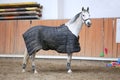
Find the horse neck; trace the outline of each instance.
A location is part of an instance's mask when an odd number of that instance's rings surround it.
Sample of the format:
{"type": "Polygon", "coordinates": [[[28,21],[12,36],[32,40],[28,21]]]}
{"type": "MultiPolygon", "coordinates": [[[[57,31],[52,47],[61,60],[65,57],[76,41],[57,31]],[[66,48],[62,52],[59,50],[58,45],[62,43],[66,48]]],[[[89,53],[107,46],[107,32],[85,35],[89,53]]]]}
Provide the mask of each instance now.
{"type": "Polygon", "coordinates": [[[72,23],[71,22],[74,18],[70,20],[66,23],[65,24],[72,33],[73,33],[77,38],[82,27],[83,23],[81,15],[80,15],[78,19],[72,23]]]}

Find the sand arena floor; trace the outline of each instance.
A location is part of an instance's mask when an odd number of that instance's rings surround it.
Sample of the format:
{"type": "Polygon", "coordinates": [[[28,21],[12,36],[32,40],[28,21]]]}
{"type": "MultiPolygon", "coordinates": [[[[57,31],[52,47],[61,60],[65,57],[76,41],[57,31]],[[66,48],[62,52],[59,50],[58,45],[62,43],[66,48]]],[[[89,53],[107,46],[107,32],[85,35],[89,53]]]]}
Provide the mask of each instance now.
{"type": "Polygon", "coordinates": [[[16,58],[0,58],[0,80],[120,80],[120,68],[109,68],[104,65],[109,62],[97,61],[90,61],[76,60],[72,60],[72,69],[73,73],[72,74],[68,74],[66,70],[66,60],[58,60],[42,59],[36,59],[36,65],[38,72],[38,74],[33,74],[31,70],[31,66],[30,61],[27,67],[26,72],[24,73],[20,72],[22,71],[22,59],[16,58]]]}

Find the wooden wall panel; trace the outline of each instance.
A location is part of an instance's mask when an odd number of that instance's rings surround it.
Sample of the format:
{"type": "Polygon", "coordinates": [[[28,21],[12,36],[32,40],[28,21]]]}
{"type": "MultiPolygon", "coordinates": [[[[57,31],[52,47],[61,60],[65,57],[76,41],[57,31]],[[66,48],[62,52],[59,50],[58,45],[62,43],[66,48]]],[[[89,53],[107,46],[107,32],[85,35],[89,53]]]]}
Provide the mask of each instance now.
{"type": "Polygon", "coordinates": [[[86,47],[85,43],[86,37],[85,36],[86,30],[86,26],[84,24],[80,32],[79,39],[81,50],[79,53],[76,53],[76,56],[85,56],[85,45],[86,47]]]}
{"type": "Polygon", "coordinates": [[[6,22],[4,21],[0,21],[0,54],[5,54],[5,34],[6,22]]]}
{"type": "Polygon", "coordinates": [[[13,54],[14,46],[14,42],[15,36],[14,38],[15,32],[14,25],[15,27],[16,23],[15,21],[6,21],[7,23],[6,22],[5,33],[5,53],[8,54],[13,54]]]}
{"type": "Polygon", "coordinates": [[[85,41],[85,56],[90,56],[88,57],[92,56],[95,57],[99,57],[100,53],[103,52],[103,35],[102,37],[103,33],[103,29],[102,31],[103,27],[103,19],[97,19],[99,20],[93,19],[92,20],[92,26],[90,28],[86,28],[86,30],[85,37],[86,37],[84,41],[85,41]]]}
{"type": "MultiPolygon", "coordinates": [[[[94,24],[95,22],[95,20],[92,20],[92,26],[90,27],[91,29],[91,33],[90,31],[91,35],[91,43],[90,41],[91,45],[89,45],[91,48],[91,56],[95,57],[96,55],[96,39],[97,35],[96,37],[97,32],[96,32],[98,27],[101,27],[97,25],[96,26],[97,23],[96,21],[96,24],[94,24]]],[[[99,20],[98,19],[98,21],[99,21],[99,20]]]]}
{"type": "Polygon", "coordinates": [[[28,20],[22,21],[24,20],[21,20],[17,21],[17,26],[15,27],[16,31],[15,38],[15,46],[14,53],[17,54],[23,54],[25,49],[25,45],[22,34],[30,28],[30,21],[28,20]]]}
{"type": "MultiPolygon", "coordinates": [[[[95,57],[99,57],[100,53],[103,52],[104,52],[104,48],[107,48],[108,50],[108,54],[105,54],[105,57],[120,57],[120,44],[116,44],[116,19],[112,19],[108,18],[109,19],[92,19],[92,26],[89,28],[84,25],[83,26],[81,31],[79,35],[80,36],[80,40],[79,40],[81,48],[81,51],[75,54],[74,55],[74,56],[95,57]]],[[[68,21],[67,19],[65,20],[22,20],[4,21],[0,21],[0,54],[23,54],[24,52],[25,46],[24,41],[22,35],[26,30],[36,25],[56,26],[63,24],[68,21]]],[[[59,54],[55,51],[50,50],[46,51],[41,50],[41,51],[38,52],[38,55],[62,55],[64,54],[59,54]]]]}
{"type": "Polygon", "coordinates": [[[93,36],[92,31],[92,26],[89,28],[86,27],[86,31],[85,36],[86,37],[85,40],[85,56],[89,56],[88,57],[92,55],[91,46],[92,48],[92,43],[90,42],[94,41],[92,39],[92,34],[93,36]]]}
{"type": "Polygon", "coordinates": [[[69,20],[66,19],[64,20],[33,20],[32,22],[32,26],[40,25],[53,26],[58,26],[62,24],[63,24],[69,20]]]}
{"type": "Polygon", "coordinates": [[[117,57],[119,57],[120,59],[120,43],[118,43],[117,48],[117,57]]]}
{"type": "Polygon", "coordinates": [[[113,30],[112,32],[113,28],[113,23],[112,19],[108,18],[110,19],[104,19],[104,50],[106,48],[108,50],[108,54],[105,55],[105,57],[112,57],[112,53],[113,55],[112,50],[112,46],[113,38],[112,40],[113,36],[113,30]]]}
{"type": "Polygon", "coordinates": [[[115,18],[111,19],[113,20],[113,31],[112,29],[113,33],[113,39],[112,37],[113,41],[112,44],[113,42],[112,46],[113,50],[112,55],[112,57],[117,57],[117,49],[116,36],[116,19],[115,18]]]}
{"type": "Polygon", "coordinates": [[[98,19],[97,22],[95,18],[92,22],[92,24],[94,32],[92,33],[94,37],[92,39],[94,40],[92,42],[95,44],[90,47],[94,48],[91,50],[94,50],[94,54],[93,52],[91,56],[98,57],[99,57],[101,52],[103,52],[103,19],[98,19]]]}

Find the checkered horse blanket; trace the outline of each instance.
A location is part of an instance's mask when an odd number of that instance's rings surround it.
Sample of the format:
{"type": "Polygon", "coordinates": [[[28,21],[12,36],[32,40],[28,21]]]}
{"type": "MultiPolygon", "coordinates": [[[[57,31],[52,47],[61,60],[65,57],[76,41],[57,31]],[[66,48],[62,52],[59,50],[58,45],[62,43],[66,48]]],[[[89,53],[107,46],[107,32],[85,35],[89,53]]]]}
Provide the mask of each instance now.
{"type": "Polygon", "coordinates": [[[28,52],[29,55],[31,55],[36,52],[40,50],[40,49],[47,50],[55,50],[60,53],[65,53],[70,54],[74,52],[79,52],[80,50],[79,42],[79,38],[74,35],[68,28],[67,26],[63,25],[57,27],[41,26],[36,26],[31,28],[24,33],[23,36],[28,52]]]}

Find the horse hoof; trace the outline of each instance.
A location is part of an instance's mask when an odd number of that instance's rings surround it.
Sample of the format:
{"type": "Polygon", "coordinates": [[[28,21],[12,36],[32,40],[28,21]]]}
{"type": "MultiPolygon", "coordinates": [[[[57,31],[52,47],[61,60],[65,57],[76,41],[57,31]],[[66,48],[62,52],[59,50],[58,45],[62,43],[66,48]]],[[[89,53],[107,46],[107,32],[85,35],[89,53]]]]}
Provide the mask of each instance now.
{"type": "Polygon", "coordinates": [[[25,73],[25,70],[23,68],[22,73],[25,73]]]}
{"type": "Polygon", "coordinates": [[[72,73],[72,70],[68,70],[68,73],[72,73]]]}
{"type": "Polygon", "coordinates": [[[35,70],[34,73],[35,74],[39,73],[35,70]]]}

